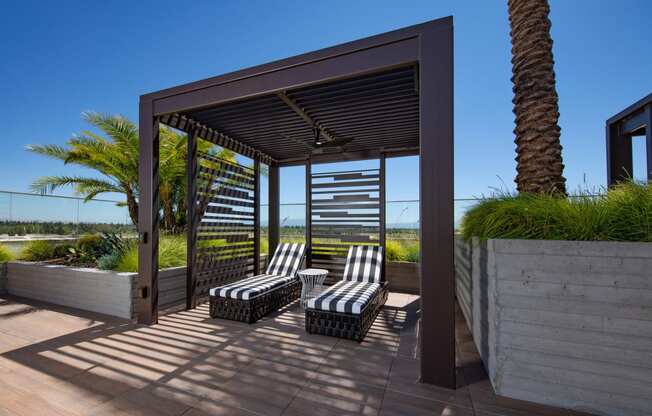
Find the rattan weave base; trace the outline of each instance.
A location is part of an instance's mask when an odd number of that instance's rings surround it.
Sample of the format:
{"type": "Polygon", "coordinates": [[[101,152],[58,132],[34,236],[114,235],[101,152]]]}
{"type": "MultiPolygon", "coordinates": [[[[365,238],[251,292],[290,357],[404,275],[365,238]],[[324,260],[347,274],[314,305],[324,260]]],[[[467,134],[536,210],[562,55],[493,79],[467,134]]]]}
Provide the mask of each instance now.
{"type": "Polygon", "coordinates": [[[364,338],[367,332],[375,320],[380,310],[387,300],[388,294],[387,284],[385,282],[381,289],[367,306],[362,310],[360,314],[351,314],[336,312],[325,311],[308,308],[305,313],[305,328],[308,333],[330,336],[354,340],[361,342],[364,338]]]}
{"type": "Polygon", "coordinates": [[[209,309],[211,318],[220,318],[249,323],[253,323],[260,319],[267,314],[284,306],[299,298],[301,290],[301,282],[297,280],[290,283],[258,296],[252,299],[246,300],[227,298],[216,296],[210,296],[209,309]]]}

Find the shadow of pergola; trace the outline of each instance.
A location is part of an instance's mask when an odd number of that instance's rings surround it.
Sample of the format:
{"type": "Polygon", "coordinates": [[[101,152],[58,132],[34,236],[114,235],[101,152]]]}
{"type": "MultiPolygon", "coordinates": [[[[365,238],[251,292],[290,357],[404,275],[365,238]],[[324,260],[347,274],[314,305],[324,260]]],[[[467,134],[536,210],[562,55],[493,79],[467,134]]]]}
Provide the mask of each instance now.
{"type": "Polygon", "coordinates": [[[304,330],[303,312],[296,302],[252,325],[208,318],[208,306],[203,305],[193,310],[181,311],[162,316],[156,326],[142,326],[126,321],[110,319],[88,328],[4,353],[2,365],[10,370],[11,376],[7,380],[29,388],[23,393],[36,395],[62,414],[97,414],[114,411],[129,414],[181,414],[192,407],[210,413],[249,412],[268,415],[317,413],[321,414],[376,414],[380,410],[394,360],[406,351],[406,358],[415,353],[412,347],[401,347],[401,336],[407,336],[403,345],[417,345],[416,339],[409,339],[416,325],[417,302],[413,299],[400,306],[386,305],[362,343],[306,334],[304,330]]]}

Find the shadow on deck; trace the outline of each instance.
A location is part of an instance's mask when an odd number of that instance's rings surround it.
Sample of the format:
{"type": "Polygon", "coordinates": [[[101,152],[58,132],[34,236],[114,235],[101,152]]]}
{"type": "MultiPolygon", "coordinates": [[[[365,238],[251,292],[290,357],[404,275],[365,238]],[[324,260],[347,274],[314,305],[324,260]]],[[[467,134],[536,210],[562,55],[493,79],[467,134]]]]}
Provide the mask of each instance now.
{"type": "Polygon", "coordinates": [[[363,343],[305,334],[302,313],[296,302],[253,325],[210,319],[207,305],[162,316],[158,325],[148,327],[100,315],[10,298],[0,299],[0,367],[4,373],[0,381],[0,414],[17,415],[164,415],[168,416],[233,415],[479,415],[570,415],[576,413],[494,396],[465,323],[459,312],[456,324],[459,389],[450,390],[418,383],[418,318],[419,300],[417,296],[393,293],[363,343]]]}

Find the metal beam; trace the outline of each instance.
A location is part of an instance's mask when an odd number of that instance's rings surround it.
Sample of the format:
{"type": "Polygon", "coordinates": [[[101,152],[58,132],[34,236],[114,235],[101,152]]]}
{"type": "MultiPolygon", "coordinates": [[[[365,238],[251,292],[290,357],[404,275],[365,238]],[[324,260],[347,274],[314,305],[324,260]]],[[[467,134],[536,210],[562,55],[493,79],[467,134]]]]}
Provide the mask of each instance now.
{"type": "Polygon", "coordinates": [[[453,164],[453,27],[439,31],[427,31],[421,35],[420,60],[420,132],[421,136],[420,167],[420,256],[421,278],[421,381],[452,389],[456,387],[455,376],[455,306],[453,201],[454,197],[453,182],[454,175],[453,164]]]}
{"type": "Polygon", "coordinates": [[[626,135],[632,135],[632,136],[644,134],[646,126],[648,126],[648,119],[647,114],[645,108],[641,108],[640,111],[630,116],[626,119],[621,122],[621,134],[626,135]]]}
{"type": "Polygon", "coordinates": [[[199,137],[227,149],[243,155],[250,158],[257,158],[262,162],[268,164],[276,162],[272,157],[222,133],[205,126],[190,118],[176,113],[160,116],[160,122],[170,127],[184,131],[188,133],[193,132],[199,137]]]}
{"type": "Polygon", "coordinates": [[[244,69],[189,83],[146,94],[142,96],[150,100],[154,100],[199,90],[216,85],[220,85],[246,78],[253,78],[266,73],[328,59],[334,56],[354,53],[386,44],[393,43],[405,39],[418,37],[426,29],[434,30],[452,27],[452,15],[415,25],[326,48],[244,69]]]}
{"type": "Polygon", "coordinates": [[[141,98],[139,109],[139,206],[138,218],[139,244],[138,255],[139,259],[138,274],[139,281],[138,286],[137,319],[139,323],[151,325],[158,322],[158,258],[159,202],[159,120],[153,116],[152,102],[141,98]]]}
{"type": "Polygon", "coordinates": [[[321,131],[321,135],[325,137],[328,141],[332,142],[336,140],[321,123],[314,119],[310,116],[301,108],[297,104],[294,100],[287,96],[285,92],[282,91],[275,94],[289,107],[305,121],[311,127],[315,126],[321,131]]]}
{"type": "MultiPolygon", "coordinates": [[[[358,151],[338,152],[318,154],[314,154],[310,157],[314,163],[323,163],[375,159],[379,158],[382,153],[387,158],[410,156],[415,156],[419,155],[419,147],[403,147],[405,148],[367,150],[365,151],[358,151]]],[[[305,165],[306,157],[292,158],[278,160],[277,163],[280,167],[305,165]]]]}
{"type": "Polygon", "coordinates": [[[222,84],[208,86],[186,92],[154,99],[154,115],[162,115],[177,112],[182,112],[245,98],[268,94],[317,83],[336,80],[412,64],[418,60],[418,51],[419,43],[416,37],[406,39],[361,50],[331,57],[326,59],[289,67],[284,67],[247,78],[239,79],[222,84]]]}

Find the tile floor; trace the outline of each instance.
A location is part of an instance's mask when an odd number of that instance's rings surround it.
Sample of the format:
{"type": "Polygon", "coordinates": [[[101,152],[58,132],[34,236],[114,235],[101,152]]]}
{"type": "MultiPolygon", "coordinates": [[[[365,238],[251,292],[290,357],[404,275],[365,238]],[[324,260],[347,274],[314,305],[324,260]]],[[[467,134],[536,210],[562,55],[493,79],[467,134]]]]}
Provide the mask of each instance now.
{"type": "Polygon", "coordinates": [[[207,306],[162,316],[158,325],[148,327],[100,315],[13,298],[0,298],[0,415],[73,415],[117,415],[203,416],[208,415],[308,415],[312,416],[345,415],[535,416],[558,415],[571,416],[572,412],[496,396],[491,388],[463,319],[456,320],[459,389],[451,390],[418,384],[418,296],[393,293],[363,343],[305,334],[303,327],[303,314],[296,303],[252,325],[210,319],[207,306]]]}

